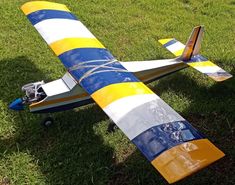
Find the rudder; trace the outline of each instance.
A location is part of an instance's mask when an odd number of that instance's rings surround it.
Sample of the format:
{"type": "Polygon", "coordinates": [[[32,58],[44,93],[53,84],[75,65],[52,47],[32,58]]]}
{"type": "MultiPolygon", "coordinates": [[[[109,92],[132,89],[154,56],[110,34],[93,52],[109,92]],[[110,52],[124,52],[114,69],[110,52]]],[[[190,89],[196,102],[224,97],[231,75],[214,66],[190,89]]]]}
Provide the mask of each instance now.
{"type": "Polygon", "coordinates": [[[203,36],[204,30],[204,26],[198,26],[194,28],[188,40],[184,50],[180,58],[184,61],[187,61],[191,59],[192,57],[193,56],[198,55],[200,51],[202,38],[203,36]]]}

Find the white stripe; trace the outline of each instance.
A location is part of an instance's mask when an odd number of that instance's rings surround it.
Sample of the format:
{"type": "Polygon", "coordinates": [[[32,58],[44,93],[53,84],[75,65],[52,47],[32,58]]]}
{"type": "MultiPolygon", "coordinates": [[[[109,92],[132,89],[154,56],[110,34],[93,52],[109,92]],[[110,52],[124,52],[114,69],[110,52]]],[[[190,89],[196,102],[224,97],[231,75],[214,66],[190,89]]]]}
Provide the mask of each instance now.
{"type": "Polygon", "coordinates": [[[184,119],[162,100],[158,96],[154,94],[150,95],[146,94],[147,95],[137,95],[124,98],[118,100],[112,103],[103,109],[107,115],[108,115],[127,136],[131,140],[143,132],[154,126],[166,123],[178,121],[183,121],[184,119]]]}
{"type": "Polygon", "coordinates": [[[113,102],[107,106],[103,109],[112,119],[113,121],[117,123],[122,117],[135,108],[145,103],[155,100],[158,98],[155,94],[145,94],[143,95],[139,95],[129,96],[125,97],[113,102]]]}
{"type": "Polygon", "coordinates": [[[185,45],[180,42],[177,41],[177,42],[167,47],[168,50],[174,53],[175,52],[180,50],[186,47],[185,46],[185,45]]]}
{"type": "Polygon", "coordinates": [[[218,72],[222,70],[220,67],[216,66],[209,66],[205,67],[207,66],[204,66],[200,67],[194,67],[194,68],[203,73],[214,73],[218,72]]]}
{"type": "Polygon", "coordinates": [[[152,69],[165,67],[167,66],[171,66],[176,64],[183,63],[182,61],[175,59],[166,59],[162,60],[158,60],[142,61],[137,61],[123,62],[119,62],[130,72],[138,72],[152,69]]]}
{"type": "Polygon", "coordinates": [[[50,44],[56,41],[61,40],[65,38],[95,38],[95,37],[81,22],[77,20],[61,19],[49,19],[40,22],[35,25],[35,27],[47,43],[50,44]]]}

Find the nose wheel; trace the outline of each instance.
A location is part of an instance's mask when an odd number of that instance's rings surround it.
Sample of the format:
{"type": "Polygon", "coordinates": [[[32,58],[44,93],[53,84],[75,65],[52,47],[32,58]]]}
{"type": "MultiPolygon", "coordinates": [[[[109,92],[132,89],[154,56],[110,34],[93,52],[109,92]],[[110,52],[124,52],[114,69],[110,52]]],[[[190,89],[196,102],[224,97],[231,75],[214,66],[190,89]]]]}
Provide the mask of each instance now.
{"type": "Polygon", "coordinates": [[[51,117],[46,117],[41,121],[41,125],[46,128],[47,128],[51,127],[54,123],[54,119],[51,117]]]}

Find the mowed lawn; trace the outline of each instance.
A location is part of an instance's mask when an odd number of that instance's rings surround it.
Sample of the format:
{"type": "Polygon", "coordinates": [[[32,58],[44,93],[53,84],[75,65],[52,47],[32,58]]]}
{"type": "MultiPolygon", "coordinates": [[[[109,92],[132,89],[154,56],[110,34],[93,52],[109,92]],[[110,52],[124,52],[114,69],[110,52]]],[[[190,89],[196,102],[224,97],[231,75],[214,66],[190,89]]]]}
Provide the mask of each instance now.
{"type": "MultiPolygon", "coordinates": [[[[62,76],[65,72],[64,68],[26,18],[19,8],[26,0],[0,0],[0,7],[1,16],[0,23],[0,161],[0,185],[49,185],[84,185],[88,184],[103,185],[130,185],[134,184],[153,185],[162,185],[167,183],[119,129],[114,133],[107,133],[108,118],[96,104],[91,105],[64,112],[53,114],[56,122],[49,130],[45,129],[40,125],[41,115],[30,114],[27,110],[20,113],[9,111],[8,106],[13,99],[23,96],[21,88],[24,84],[44,80],[48,82],[54,80],[62,76]]],[[[125,61],[136,60],[147,60],[174,57],[156,41],[161,38],[175,37],[182,42],[186,41],[193,27],[200,24],[204,24],[206,29],[201,53],[235,76],[235,0],[229,0],[98,0],[54,0],[57,2],[66,4],[69,8],[119,60],[125,61]]],[[[235,120],[235,77],[223,83],[216,83],[207,77],[192,69],[188,68],[150,84],[150,88],[206,136],[227,155],[224,158],[194,175],[176,184],[183,185],[213,184],[220,185],[225,185],[235,184],[235,140],[234,136],[235,120]]]]}

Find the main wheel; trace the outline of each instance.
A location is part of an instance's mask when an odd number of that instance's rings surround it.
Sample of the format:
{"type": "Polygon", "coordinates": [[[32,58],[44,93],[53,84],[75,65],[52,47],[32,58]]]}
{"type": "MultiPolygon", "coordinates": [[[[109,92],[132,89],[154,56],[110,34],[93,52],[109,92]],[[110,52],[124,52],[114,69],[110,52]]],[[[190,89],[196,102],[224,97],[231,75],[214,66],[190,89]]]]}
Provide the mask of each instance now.
{"type": "Polygon", "coordinates": [[[43,120],[41,123],[41,125],[47,128],[49,128],[52,124],[53,126],[54,120],[52,117],[48,117],[44,119],[43,120]]]}
{"type": "Polygon", "coordinates": [[[107,131],[110,133],[115,132],[115,130],[119,129],[118,128],[116,124],[111,120],[110,119],[107,131]]]}

